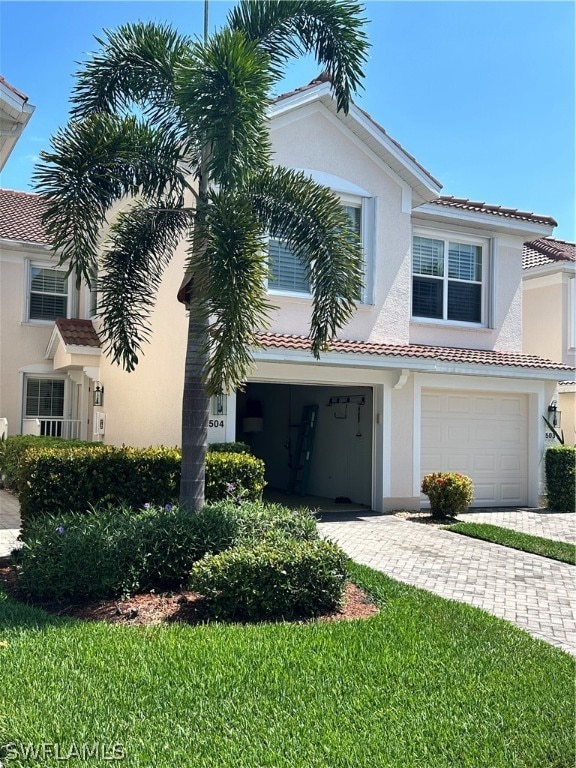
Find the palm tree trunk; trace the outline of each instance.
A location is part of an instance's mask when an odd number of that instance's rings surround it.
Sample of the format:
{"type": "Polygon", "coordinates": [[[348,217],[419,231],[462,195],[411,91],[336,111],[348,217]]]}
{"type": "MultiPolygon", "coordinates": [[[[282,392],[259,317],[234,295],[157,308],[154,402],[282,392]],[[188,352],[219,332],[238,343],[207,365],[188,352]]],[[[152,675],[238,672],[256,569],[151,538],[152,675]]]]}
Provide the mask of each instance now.
{"type": "Polygon", "coordinates": [[[205,341],[208,330],[207,318],[199,316],[192,305],[189,314],[189,318],[184,383],[182,417],[182,462],[180,492],[180,504],[198,512],[204,505],[205,489],[205,460],[207,448],[207,433],[210,399],[206,393],[202,381],[207,359],[205,349],[205,341]]]}

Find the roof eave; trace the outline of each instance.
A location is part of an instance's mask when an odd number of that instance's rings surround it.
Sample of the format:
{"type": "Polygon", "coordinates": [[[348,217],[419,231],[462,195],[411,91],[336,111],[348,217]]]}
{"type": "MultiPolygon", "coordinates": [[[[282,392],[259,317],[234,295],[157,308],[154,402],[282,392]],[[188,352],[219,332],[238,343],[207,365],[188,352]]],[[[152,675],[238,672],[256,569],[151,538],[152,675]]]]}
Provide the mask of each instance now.
{"type": "Polygon", "coordinates": [[[522,220],[504,217],[495,213],[487,212],[469,211],[458,208],[445,208],[432,204],[425,203],[412,211],[414,216],[421,216],[427,220],[454,224],[459,223],[499,232],[516,235],[525,238],[537,239],[533,235],[543,236],[550,235],[554,227],[550,224],[522,220]]]}
{"type": "Polygon", "coordinates": [[[255,362],[286,362],[299,365],[317,364],[338,367],[404,369],[420,373],[454,374],[475,376],[560,381],[569,369],[553,369],[508,365],[482,364],[425,359],[407,356],[378,355],[347,352],[327,352],[322,354],[319,360],[314,358],[309,350],[296,350],[261,347],[253,351],[255,362]]]}

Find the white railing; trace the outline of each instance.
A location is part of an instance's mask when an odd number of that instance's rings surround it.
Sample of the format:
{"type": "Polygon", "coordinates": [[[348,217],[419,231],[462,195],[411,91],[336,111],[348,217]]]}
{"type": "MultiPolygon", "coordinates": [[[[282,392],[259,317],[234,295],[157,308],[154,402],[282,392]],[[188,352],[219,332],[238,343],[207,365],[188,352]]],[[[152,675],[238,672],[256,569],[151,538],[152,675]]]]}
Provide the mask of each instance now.
{"type": "Polygon", "coordinates": [[[7,438],[8,434],[8,420],[4,417],[0,417],[0,440],[3,440],[7,438]]]}
{"type": "Polygon", "coordinates": [[[26,435],[45,436],[57,437],[68,440],[79,439],[81,428],[81,420],[30,418],[23,420],[22,434],[26,435]]]}

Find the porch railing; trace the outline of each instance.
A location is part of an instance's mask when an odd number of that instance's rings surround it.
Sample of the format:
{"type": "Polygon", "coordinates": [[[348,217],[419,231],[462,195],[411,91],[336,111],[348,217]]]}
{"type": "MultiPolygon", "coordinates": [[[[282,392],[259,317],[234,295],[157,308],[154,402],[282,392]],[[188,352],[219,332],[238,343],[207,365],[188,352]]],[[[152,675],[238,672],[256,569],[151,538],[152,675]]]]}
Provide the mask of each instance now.
{"type": "Polygon", "coordinates": [[[23,420],[23,425],[22,434],[28,435],[57,437],[66,440],[79,439],[81,430],[81,420],[57,419],[29,418],[23,420]]]}

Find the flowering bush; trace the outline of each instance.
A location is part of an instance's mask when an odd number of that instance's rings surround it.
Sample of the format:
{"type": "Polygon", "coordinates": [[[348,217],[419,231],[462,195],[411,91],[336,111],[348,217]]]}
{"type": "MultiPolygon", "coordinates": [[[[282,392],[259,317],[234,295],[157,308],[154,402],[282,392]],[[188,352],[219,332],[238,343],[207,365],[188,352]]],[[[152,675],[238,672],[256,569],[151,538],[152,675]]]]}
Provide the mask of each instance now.
{"type": "Polygon", "coordinates": [[[429,498],[432,517],[438,518],[443,517],[454,517],[468,508],[473,498],[473,484],[469,477],[455,472],[438,472],[426,475],[423,480],[421,490],[429,498]]]}

